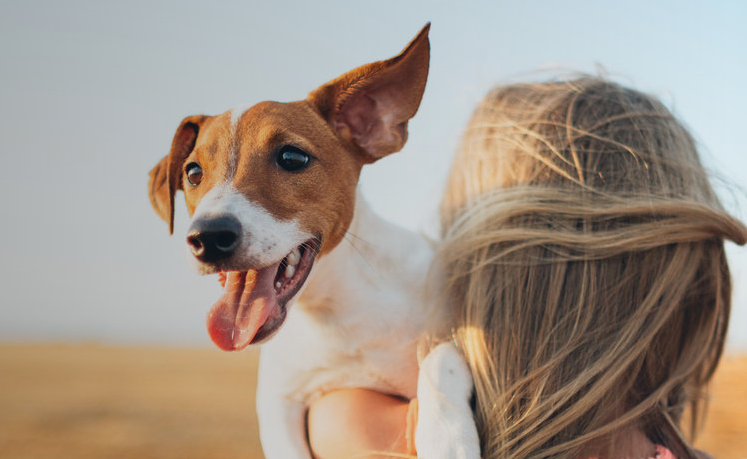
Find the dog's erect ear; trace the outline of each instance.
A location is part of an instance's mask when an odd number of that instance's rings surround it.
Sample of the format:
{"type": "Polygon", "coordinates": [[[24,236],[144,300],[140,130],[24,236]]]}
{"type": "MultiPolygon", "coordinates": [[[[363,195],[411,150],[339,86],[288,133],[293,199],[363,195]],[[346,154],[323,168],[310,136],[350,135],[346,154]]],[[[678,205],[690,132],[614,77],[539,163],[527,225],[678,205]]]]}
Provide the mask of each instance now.
{"type": "Polygon", "coordinates": [[[170,153],[161,160],[150,172],[148,188],[151,204],[156,212],[169,226],[169,233],[173,235],[174,205],[174,198],[177,190],[182,188],[182,170],[183,162],[192,151],[202,125],[207,116],[201,115],[186,117],[178,127],[173,139],[170,153]]]}
{"type": "Polygon", "coordinates": [[[388,60],[376,62],[362,66],[344,74],[310,93],[307,100],[319,110],[322,115],[341,137],[355,143],[369,155],[371,161],[400,150],[405,144],[407,137],[407,123],[416,113],[424,92],[429,68],[430,48],[428,37],[430,25],[428,23],[400,54],[388,60]]]}

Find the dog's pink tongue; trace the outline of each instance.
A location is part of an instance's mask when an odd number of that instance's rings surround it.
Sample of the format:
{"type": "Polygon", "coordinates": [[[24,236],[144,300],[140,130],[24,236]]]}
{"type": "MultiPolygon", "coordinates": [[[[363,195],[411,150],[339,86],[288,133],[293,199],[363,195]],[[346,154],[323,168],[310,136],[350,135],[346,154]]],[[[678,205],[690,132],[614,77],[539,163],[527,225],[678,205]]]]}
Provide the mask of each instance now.
{"type": "Polygon", "coordinates": [[[258,331],[275,311],[277,304],[273,283],[277,266],[258,270],[250,270],[246,272],[229,272],[227,278],[223,296],[212,306],[207,317],[207,327],[211,338],[218,347],[225,351],[241,350],[251,343],[258,331]]]}

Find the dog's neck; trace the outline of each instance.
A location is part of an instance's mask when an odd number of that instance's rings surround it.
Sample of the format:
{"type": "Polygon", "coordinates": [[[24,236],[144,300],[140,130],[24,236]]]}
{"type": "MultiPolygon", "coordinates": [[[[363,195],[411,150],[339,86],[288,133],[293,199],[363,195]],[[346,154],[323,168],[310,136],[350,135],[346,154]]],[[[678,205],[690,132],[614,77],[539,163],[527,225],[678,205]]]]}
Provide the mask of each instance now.
{"type": "Polygon", "coordinates": [[[318,259],[305,289],[301,293],[295,306],[303,309],[309,314],[321,320],[333,315],[340,320],[347,314],[366,307],[370,303],[380,308],[382,299],[392,290],[392,283],[409,283],[412,291],[421,288],[424,281],[423,273],[430,259],[430,246],[422,237],[388,222],[373,212],[358,191],[354,216],[347,232],[341,243],[326,255],[318,259]]]}

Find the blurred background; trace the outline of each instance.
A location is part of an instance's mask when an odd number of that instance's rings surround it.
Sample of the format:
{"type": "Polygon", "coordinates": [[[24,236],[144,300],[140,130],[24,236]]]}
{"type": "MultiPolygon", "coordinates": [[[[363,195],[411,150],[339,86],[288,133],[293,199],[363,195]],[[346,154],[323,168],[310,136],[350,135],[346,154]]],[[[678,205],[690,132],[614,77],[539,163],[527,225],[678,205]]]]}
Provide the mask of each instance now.
{"type": "MultiPolygon", "coordinates": [[[[263,100],[296,101],[321,84],[361,64],[394,56],[430,20],[432,56],[429,80],[419,113],[410,124],[408,144],[402,152],[365,169],[360,187],[378,213],[409,228],[434,236],[442,185],[461,131],[477,101],[494,84],[584,72],[603,75],[659,97],[690,127],[727,208],[744,220],[747,201],[742,187],[747,181],[747,156],[742,138],[747,98],[747,3],[739,1],[503,1],[467,2],[378,0],[374,2],[322,1],[16,1],[0,1],[0,138],[2,142],[0,295],[0,449],[17,457],[245,457],[256,448],[252,400],[254,350],[231,356],[213,349],[204,327],[205,314],[220,292],[215,277],[198,277],[185,261],[186,210],[179,196],[174,237],[151,209],[146,192],[147,173],[168,151],[176,126],[185,115],[220,113],[234,106],[263,100]]],[[[747,249],[728,246],[734,279],[735,300],[726,361],[736,368],[747,350],[747,249]]],[[[717,457],[747,457],[747,427],[726,422],[711,435],[730,433],[735,449],[717,457]]],[[[743,395],[747,392],[747,373],[729,369],[722,386],[743,395]]],[[[747,418],[747,411],[723,394],[725,414],[716,415],[719,420],[747,418]]]]}

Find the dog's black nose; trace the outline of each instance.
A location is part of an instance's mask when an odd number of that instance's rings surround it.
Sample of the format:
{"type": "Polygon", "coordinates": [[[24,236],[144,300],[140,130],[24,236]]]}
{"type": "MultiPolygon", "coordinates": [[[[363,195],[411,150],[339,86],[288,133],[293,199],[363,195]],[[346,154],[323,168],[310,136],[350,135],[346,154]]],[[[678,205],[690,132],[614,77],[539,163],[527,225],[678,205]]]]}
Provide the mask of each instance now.
{"type": "Polygon", "coordinates": [[[238,220],[233,217],[225,216],[213,218],[203,218],[194,221],[190,227],[187,236],[187,242],[192,253],[198,260],[209,263],[219,261],[227,258],[233,255],[235,249],[239,246],[242,229],[238,220]]]}

